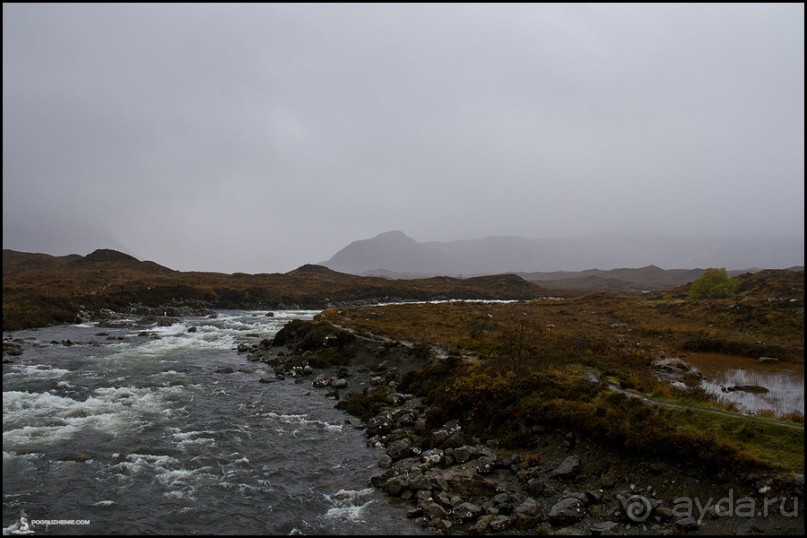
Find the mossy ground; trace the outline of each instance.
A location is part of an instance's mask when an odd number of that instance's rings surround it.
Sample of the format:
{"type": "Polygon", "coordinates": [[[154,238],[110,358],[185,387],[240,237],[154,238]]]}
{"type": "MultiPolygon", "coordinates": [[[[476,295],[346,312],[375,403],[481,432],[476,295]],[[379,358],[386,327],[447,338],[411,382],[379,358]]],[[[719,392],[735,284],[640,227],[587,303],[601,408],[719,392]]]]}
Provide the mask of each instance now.
{"type": "Polygon", "coordinates": [[[530,448],[535,426],[550,425],[569,428],[634,452],[675,459],[687,458],[718,466],[738,464],[804,472],[804,434],[796,423],[804,421],[801,415],[788,422],[771,417],[765,422],[730,411],[699,391],[674,389],[654,375],[651,364],[655,357],[680,355],[694,348],[722,349],[743,357],[774,356],[782,361],[803,362],[803,303],[749,297],[732,300],[693,301],[661,296],[591,294],[564,300],[537,300],[508,303],[462,303],[412,304],[325,310],[317,320],[344,326],[361,333],[376,334],[418,344],[439,346],[449,356],[403,378],[402,389],[425,397],[431,407],[428,420],[432,428],[457,417],[471,433],[515,447],[530,448]],[[612,390],[610,384],[691,409],[655,405],[612,390]]]}

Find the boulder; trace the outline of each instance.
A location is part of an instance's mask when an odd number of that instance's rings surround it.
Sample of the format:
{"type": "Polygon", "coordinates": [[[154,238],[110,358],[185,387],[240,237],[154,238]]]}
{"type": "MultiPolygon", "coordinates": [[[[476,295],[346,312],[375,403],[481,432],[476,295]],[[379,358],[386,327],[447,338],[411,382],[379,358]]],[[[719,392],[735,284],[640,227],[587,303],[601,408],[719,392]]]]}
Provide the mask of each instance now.
{"type": "Polygon", "coordinates": [[[444,458],[444,451],[440,449],[429,449],[420,454],[420,460],[421,462],[430,466],[436,466],[441,464],[444,458]]]}
{"type": "Polygon", "coordinates": [[[516,507],[514,511],[516,527],[519,529],[527,529],[533,527],[543,519],[543,510],[540,504],[534,499],[530,497],[516,507]]]}
{"type": "Polygon", "coordinates": [[[550,521],[554,524],[559,524],[574,523],[583,519],[585,515],[585,510],[581,500],[573,497],[563,499],[553,505],[548,516],[550,521]]]}
{"type": "Polygon", "coordinates": [[[390,458],[396,460],[407,457],[411,454],[412,442],[409,438],[402,438],[389,444],[386,451],[390,458]]]}
{"type": "Polygon", "coordinates": [[[433,469],[427,472],[427,476],[443,490],[448,492],[457,494],[464,498],[473,497],[484,497],[493,495],[497,492],[498,484],[496,481],[480,476],[476,471],[471,463],[462,464],[446,469],[433,469]]]}
{"type": "Polygon", "coordinates": [[[432,500],[425,500],[421,505],[421,507],[425,516],[432,520],[437,519],[444,519],[448,517],[448,512],[441,506],[432,500]]]}
{"type": "Polygon", "coordinates": [[[559,478],[569,478],[575,475],[580,465],[579,456],[573,455],[566,458],[551,474],[551,476],[559,478]]]}
{"type": "Polygon", "coordinates": [[[451,513],[452,517],[456,520],[463,522],[471,521],[477,518],[482,514],[482,507],[470,502],[464,502],[452,509],[451,513]]]}
{"type": "Polygon", "coordinates": [[[512,526],[513,522],[513,518],[509,516],[505,515],[497,515],[490,523],[490,532],[502,532],[506,530],[512,526]]]}

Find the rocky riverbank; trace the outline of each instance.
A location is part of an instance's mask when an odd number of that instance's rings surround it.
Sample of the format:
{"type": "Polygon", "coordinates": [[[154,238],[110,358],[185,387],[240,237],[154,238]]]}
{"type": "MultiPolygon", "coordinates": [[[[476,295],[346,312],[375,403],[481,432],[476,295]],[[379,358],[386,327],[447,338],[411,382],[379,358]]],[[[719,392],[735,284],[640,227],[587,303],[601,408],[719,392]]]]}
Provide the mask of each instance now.
{"type": "Polygon", "coordinates": [[[349,421],[366,432],[368,444],[384,449],[375,475],[369,478],[371,484],[387,493],[391,502],[409,504],[408,516],[434,534],[546,534],[575,535],[598,534],[804,534],[803,475],[748,468],[713,469],[696,461],[664,461],[634,453],[558,427],[532,426],[530,449],[506,450],[494,439],[484,440],[468,435],[460,423],[454,420],[436,428],[426,426],[431,409],[423,399],[399,390],[406,374],[448,358],[444,350],[353,333],[325,323],[289,323],[272,341],[245,343],[238,347],[252,360],[266,362],[274,368],[275,378],[263,377],[262,383],[293,377],[297,383],[309,383],[312,388],[358,418],[349,421]]]}

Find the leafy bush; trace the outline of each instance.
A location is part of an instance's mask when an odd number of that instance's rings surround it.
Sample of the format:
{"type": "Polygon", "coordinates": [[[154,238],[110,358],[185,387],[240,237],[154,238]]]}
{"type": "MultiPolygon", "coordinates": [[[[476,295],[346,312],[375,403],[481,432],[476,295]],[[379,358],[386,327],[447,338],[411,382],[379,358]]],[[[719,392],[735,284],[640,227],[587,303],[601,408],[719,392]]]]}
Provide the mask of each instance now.
{"type": "Polygon", "coordinates": [[[739,286],[739,282],[729,277],[725,268],[707,268],[701,277],[692,282],[690,289],[689,296],[692,299],[710,299],[729,298],[735,295],[739,286]]]}

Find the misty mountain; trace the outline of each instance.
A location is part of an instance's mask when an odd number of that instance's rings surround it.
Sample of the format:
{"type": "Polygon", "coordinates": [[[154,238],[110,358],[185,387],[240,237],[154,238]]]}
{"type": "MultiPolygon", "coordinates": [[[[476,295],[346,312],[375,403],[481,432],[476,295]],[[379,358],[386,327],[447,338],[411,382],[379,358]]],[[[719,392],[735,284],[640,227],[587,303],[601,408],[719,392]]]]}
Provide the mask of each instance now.
{"type": "MultiPolygon", "coordinates": [[[[380,233],[374,238],[354,241],[320,264],[335,270],[351,274],[419,277],[435,275],[467,276],[489,274],[600,270],[630,267],[677,269],[724,267],[729,270],[744,270],[749,267],[784,268],[794,265],[794,257],[803,261],[804,246],[802,241],[771,238],[744,238],[729,240],[706,239],[690,240],[664,238],[603,236],[568,239],[532,239],[521,237],[495,236],[478,239],[441,242],[418,242],[399,231],[380,233]]],[[[603,277],[608,275],[588,275],[603,277]]]]}

